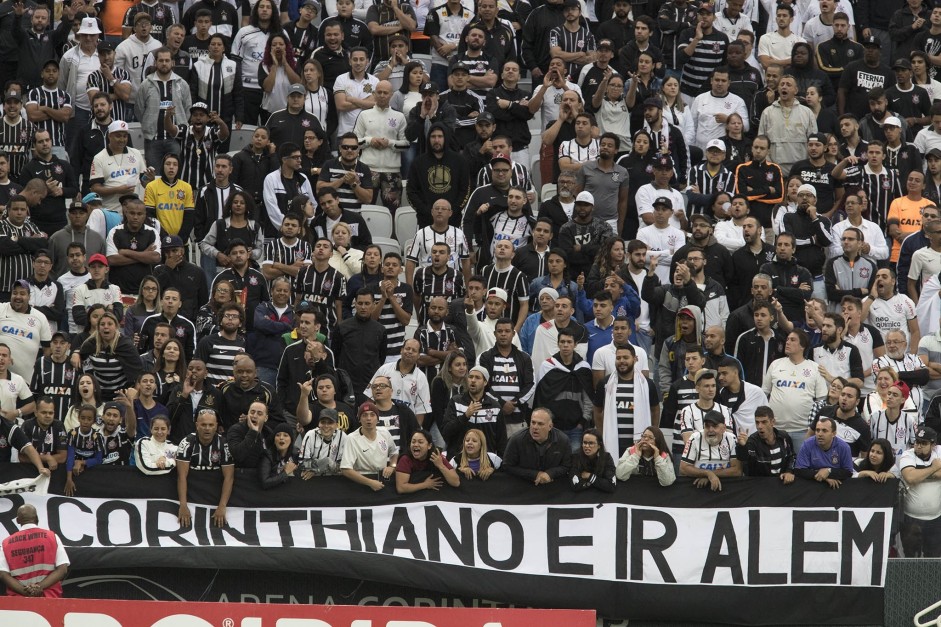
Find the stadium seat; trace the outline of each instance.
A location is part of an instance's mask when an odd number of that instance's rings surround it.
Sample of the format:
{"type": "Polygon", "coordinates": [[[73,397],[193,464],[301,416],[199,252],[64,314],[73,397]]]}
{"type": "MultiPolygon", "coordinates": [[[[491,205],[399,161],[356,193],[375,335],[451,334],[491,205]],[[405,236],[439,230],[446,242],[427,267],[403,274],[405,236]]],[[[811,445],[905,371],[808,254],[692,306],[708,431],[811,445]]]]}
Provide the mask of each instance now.
{"type": "Polygon", "coordinates": [[[430,75],[432,64],[432,58],[430,54],[412,54],[410,57],[411,60],[421,62],[424,67],[425,73],[430,75]]]}
{"type": "Polygon", "coordinates": [[[401,250],[399,242],[388,237],[378,237],[373,235],[372,240],[374,245],[379,246],[382,251],[383,259],[387,253],[393,252],[401,255],[401,250]]]}
{"type": "Polygon", "coordinates": [[[360,213],[374,239],[378,237],[387,239],[392,237],[393,233],[393,222],[392,215],[386,207],[378,205],[370,205],[364,204],[361,208],[360,213]]]}
{"type": "Polygon", "coordinates": [[[540,189],[542,184],[541,177],[540,166],[541,160],[537,151],[530,164],[530,178],[535,189],[540,189]]]}
{"type": "Polygon", "coordinates": [[[396,211],[394,218],[394,231],[396,239],[403,245],[410,239],[414,237],[418,230],[417,212],[411,207],[405,206],[400,206],[396,211]]]}
{"type": "Polygon", "coordinates": [[[554,197],[557,193],[557,185],[552,183],[547,183],[542,186],[540,194],[541,203],[545,201],[554,197]]]}
{"type": "Polygon", "coordinates": [[[232,129],[230,133],[230,151],[240,151],[246,146],[250,144],[252,136],[257,127],[250,125],[243,125],[241,129],[232,129]]]}
{"type": "MultiPolygon", "coordinates": [[[[129,145],[134,148],[140,151],[142,154],[145,153],[145,141],[143,131],[140,122],[126,122],[129,130],[129,145]]],[[[160,168],[157,166],[153,166],[159,172],[160,168]]]]}

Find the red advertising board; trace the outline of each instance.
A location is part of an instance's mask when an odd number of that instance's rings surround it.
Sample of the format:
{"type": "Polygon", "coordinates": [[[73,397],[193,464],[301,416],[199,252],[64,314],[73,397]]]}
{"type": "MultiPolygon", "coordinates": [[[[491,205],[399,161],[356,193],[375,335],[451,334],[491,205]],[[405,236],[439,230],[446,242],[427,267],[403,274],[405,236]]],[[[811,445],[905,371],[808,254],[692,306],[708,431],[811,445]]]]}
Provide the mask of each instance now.
{"type": "Polygon", "coordinates": [[[0,597],[0,624],[19,627],[533,627],[596,627],[596,611],[576,610],[470,608],[412,608],[402,607],[295,605],[94,600],[0,597]]]}

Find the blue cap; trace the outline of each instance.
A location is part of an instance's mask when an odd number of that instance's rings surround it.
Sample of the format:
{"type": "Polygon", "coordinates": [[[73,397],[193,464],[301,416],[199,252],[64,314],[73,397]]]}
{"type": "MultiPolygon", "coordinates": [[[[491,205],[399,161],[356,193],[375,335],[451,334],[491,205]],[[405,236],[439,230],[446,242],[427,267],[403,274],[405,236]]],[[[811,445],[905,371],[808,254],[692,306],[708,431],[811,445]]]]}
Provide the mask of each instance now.
{"type": "Polygon", "coordinates": [[[83,197],[82,202],[86,204],[93,202],[103,202],[102,197],[96,193],[89,193],[83,197]]]}

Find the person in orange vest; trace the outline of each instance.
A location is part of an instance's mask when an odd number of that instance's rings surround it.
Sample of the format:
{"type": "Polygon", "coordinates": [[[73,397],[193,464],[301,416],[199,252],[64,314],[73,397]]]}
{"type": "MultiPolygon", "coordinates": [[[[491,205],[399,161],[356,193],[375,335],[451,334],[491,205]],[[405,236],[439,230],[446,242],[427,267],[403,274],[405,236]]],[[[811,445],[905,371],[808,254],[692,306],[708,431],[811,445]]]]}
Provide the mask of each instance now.
{"type": "Polygon", "coordinates": [[[36,508],[32,505],[27,504],[18,507],[16,521],[21,530],[3,540],[0,555],[0,579],[6,586],[8,596],[18,596],[60,598],[62,594],[61,582],[68,574],[69,560],[60,538],[51,531],[38,527],[39,520],[36,508]]]}

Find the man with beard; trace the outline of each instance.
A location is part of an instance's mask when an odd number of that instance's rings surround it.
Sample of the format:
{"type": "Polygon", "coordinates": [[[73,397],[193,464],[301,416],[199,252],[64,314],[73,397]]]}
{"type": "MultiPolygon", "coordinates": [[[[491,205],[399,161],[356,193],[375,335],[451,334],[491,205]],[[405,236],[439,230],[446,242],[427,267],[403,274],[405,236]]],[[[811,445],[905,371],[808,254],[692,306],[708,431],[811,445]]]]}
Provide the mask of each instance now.
{"type": "Polygon", "coordinates": [[[785,355],[771,363],[764,375],[761,389],[769,398],[769,405],[782,420],[782,429],[786,431],[798,452],[806,434],[807,418],[814,403],[818,400],[826,397],[828,391],[826,382],[820,373],[816,363],[804,357],[809,344],[807,333],[800,329],[794,329],[788,334],[784,349],[785,355]]]}
{"type": "Polygon", "coordinates": [[[767,407],[768,399],[760,387],[742,379],[741,370],[742,366],[735,358],[727,357],[721,360],[718,365],[718,383],[720,387],[716,399],[717,403],[729,408],[732,413],[732,418],[739,434],[745,432],[747,436],[755,431],[757,413],[764,407],[770,411],[767,407]]]}
{"type": "MultiPolygon", "coordinates": [[[[556,246],[561,228],[569,221],[574,213],[575,205],[575,196],[577,192],[577,180],[575,174],[568,172],[562,172],[557,179],[557,194],[553,198],[543,201],[540,205],[538,218],[549,220],[552,226],[552,244],[556,246]]],[[[630,212],[627,217],[628,230],[632,223],[636,233],[637,223],[636,211],[632,216],[630,212]]]]}
{"type": "MultiPolygon", "coordinates": [[[[278,238],[283,216],[287,213],[290,201],[302,194],[310,198],[314,197],[313,190],[308,176],[302,172],[301,151],[299,146],[289,141],[278,146],[278,156],[280,160],[280,167],[265,176],[263,187],[263,206],[259,208],[258,221],[266,238],[278,238]]],[[[355,185],[355,174],[352,177],[355,185]]]]}
{"type": "Polygon", "coordinates": [[[740,460],[732,454],[736,444],[736,437],[726,429],[725,419],[719,411],[709,411],[702,416],[703,429],[692,433],[684,448],[680,463],[680,475],[694,478],[694,485],[698,488],[708,487],[714,492],[722,490],[721,478],[738,477],[743,473],[740,460]]]}
{"type": "Polygon", "coordinates": [[[813,295],[819,298],[827,298],[823,272],[828,250],[831,243],[831,224],[829,219],[819,214],[816,205],[816,190],[812,185],[804,184],[799,187],[797,195],[798,208],[796,212],[785,214],[783,222],[785,230],[794,236],[796,247],[794,254],[797,264],[807,269],[814,278],[813,295]]]}
{"type": "Polygon", "coordinates": [[[239,304],[231,303],[220,308],[217,319],[219,331],[202,338],[199,342],[195,352],[195,358],[204,363],[207,373],[206,378],[210,384],[220,387],[233,377],[235,357],[246,352],[246,342],[244,337],[239,333],[244,321],[244,312],[239,304]]]}
{"type": "Polygon", "coordinates": [[[195,418],[202,409],[218,410],[221,404],[221,392],[214,386],[206,382],[207,372],[205,363],[201,360],[195,358],[189,362],[184,379],[179,383],[175,383],[165,390],[163,396],[167,401],[167,408],[171,424],[170,441],[179,441],[195,430],[195,418]]]}
{"type": "Polygon", "coordinates": [[[609,223],[593,215],[595,201],[591,193],[586,191],[581,191],[576,198],[574,212],[571,220],[561,227],[559,235],[559,245],[568,255],[570,276],[577,276],[583,272],[587,275],[601,246],[606,239],[614,237],[614,233],[609,223]]]}
{"type": "Polygon", "coordinates": [[[798,88],[794,76],[784,76],[779,82],[778,99],[762,112],[758,130],[759,136],[768,136],[771,148],[769,160],[779,165],[783,173],[787,176],[793,164],[803,156],[807,138],[813,133],[817,132],[816,116],[812,110],[797,101],[798,88]]]}
{"type": "MultiPolygon", "coordinates": [[[[414,432],[421,428],[425,415],[416,416],[408,402],[399,397],[393,381],[389,376],[376,374],[373,379],[367,391],[376,407],[378,419],[378,426],[387,429],[391,435],[397,450],[408,446],[414,432]]],[[[425,377],[424,373],[418,370],[412,370],[420,377],[425,377]]]]}
{"type": "Polygon", "coordinates": [[[723,287],[716,279],[706,276],[704,271],[707,264],[705,254],[701,249],[692,248],[687,252],[685,263],[689,270],[691,282],[704,294],[703,314],[705,326],[710,327],[715,326],[724,327],[729,314],[728,304],[723,287]]]}
{"type": "Polygon", "coordinates": [[[620,146],[620,140],[614,133],[604,133],[600,137],[598,159],[586,161],[576,173],[578,187],[591,193],[597,205],[605,209],[596,213],[598,218],[607,221],[615,233],[622,233],[627,214],[628,196],[630,191],[627,169],[614,163],[614,159],[620,146]]]}
{"type": "MultiPolygon", "coordinates": [[[[845,330],[845,322],[840,315],[826,312],[820,325],[821,339],[821,344],[813,349],[813,359],[818,365],[819,372],[829,385],[834,378],[841,377],[855,386],[861,387],[865,376],[859,350],[856,346],[845,341],[843,337],[845,330]]],[[[868,450],[868,445],[862,449],[868,450]]],[[[854,402],[858,402],[858,397],[854,402]]]]}
{"type": "Polygon", "coordinates": [[[752,160],[739,164],[736,169],[736,193],[745,195],[749,202],[751,214],[757,218],[765,230],[766,239],[770,238],[772,223],[772,210],[784,200],[785,182],[782,167],[769,159],[771,141],[766,135],[757,135],[752,142],[752,160]]]}
{"type": "MultiPolygon", "coordinates": [[[[612,49],[616,52],[621,50],[631,39],[632,25],[634,29],[634,41],[637,41],[636,22],[632,22],[630,14],[632,6],[629,0],[613,0],[613,17],[606,20],[602,17],[596,33],[597,40],[609,39],[612,43],[612,49]]],[[[649,16],[633,15],[638,22],[642,16],[647,26],[647,39],[654,30],[655,22],[649,16]]],[[[622,73],[621,67],[615,62],[611,64],[618,73],[622,73]]]]}
{"type": "MultiPolygon", "coordinates": [[[[907,529],[916,528],[921,531],[922,541],[922,552],[925,557],[941,557],[941,471],[941,449],[937,445],[938,438],[936,429],[922,425],[916,432],[914,446],[902,454],[897,463],[906,489],[903,506],[904,516],[903,527],[907,529]]],[[[906,546],[906,554],[910,550],[906,546]]]]}
{"type": "Polygon", "coordinates": [[[359,157],[360,153],[359,138],[354,132],[348,132],[338,137],[338,157],[325,162],[321,168],[316,185],[316,190],[318,197],[326,190],[331,190],[343,209],[359,212],[363,203],[370,203],[374,197],[372,172],[359,157]]]}
{"type": "MultiPolygon", "coordinates": [[[[465,384],[466,391],[461,394],[452,396],[448,403],[441,421],[441,433],[447,445],[446,450],[461,451],[466,432],[471,429],[480,429],[486,437],[487,450],[502,455],[507,443],[507,429],[500,401],[486,390],[491,375],[488,370],[482,366],[475,366],[468,371],[465,384]]],[[[569,451],[566,440],[565,453],[569,451]]]]}
{"type": "Polygon", "coordinates": [[[644,365],[637,362],[635,349],[632,345],[626,344],[617,348],[614,357],[615,367],[613,373],[598,380],[594,387],[593,404],[594,421],[597,429],[601,432],[611,454],[619,456],[634,444],[647,427],[659,425],[661,420],[659,401],[660,397],[655,385],[642,372],[644,365]]]}
{"type": "MultiPolygon", "coordinates": [[[[415,338],[420,344],[419,366],[430,381],[438,374],[445,360],[453,353],[460,353],[460,346],[453,328],[445,323],[444,319],[447,314],[449,302],[446,296],[441,295],[430,297],[424,308],[424,313],[419,317],[421,327],[416,332],[415,338]]],[[[430,427],[434,425],[434,416],[432,418],[430,427]]]]}
{"type": "Polygon", "coordinates": [[[905,121],[908,131],[905,136],[905,140],[912,140],[919,131],[930,122],[930,110],[932,99],[925,88],[913,84],[913,73],[911,61],[907,58],[900,58],[892,65],[896,75],[896,84],[886,89],[885,94],[891,111],[905,121]]]}
{"type": "MultiPolygon", "coordinates": [[[[738,96],[729,91],[730,77],[728,68],[721,66],[712,71],[710,82],[710,90],[700,93],[695,98],[689,97],[688,102],[691,110],[685,114],[691,117],[691,123],[686,124],[688,131],[685,137],[687,144],[696,146],[704,150],[711,140],[720,138],[726,134],[725,124],[730,114],[737,113],[742,118],[745,132],[749,130],[749,113],[744,101],[738,96]]],[[[688,100],[685,92],[683,100],[688,100]]],[[[684,80],[687,73],[684,69],[684,80]]]]}
{"type": "Polygon", "coordinates": [[[790,439],[786,434],[775,426],[774,412],[770,407],[762,406],[755,411],[755,431],[749,435],[746,431],[739,429],[735,456],[743,463],[746,476],[778,476],[784,485],[794,482],[795,476],[793,471],[796,458],[790,439]]]}
{"type": "Polygon", "coordinates": [[[882,268],[876,274],[869,296],[863,300],[862,317],[880,331],[884,340],[890,330],[900,330],[905,333],[910,347],[910,352],[916,352],[920,335],[920,329],[913,301],[903,294],[896,293],[896,276],[890,268],[882,268]]]}
{"type": "Polygon", "coordinates": [[[52,139],[49,130],[37,130],[33,137],[35,156],[24,165],[19,181],[25,185],[30,179],[37,178],[45,182],[47,190],[46,196],[30,213],[31,220],[45,233],[53,233],[65,226],[66,203],[76,196],[78,189],[77,178],[71,165],[54,154],[52,139]]]}
{"type": "MultiPolygon", "coordinates": [[[[489,162],[493,155],[492,145],[490,140],[495,130],[495,119],[490,111],[484,110],[476,117],[474,126],[475,138],[463,146],[461,154],[466,160],[471,181],[476,181],[478,174],[489,162]]],[[[457,212],[452,226],[459,226],[461,219],[460,212],[457,212]]]]}
{"type": "Polygon", "coordinates": [[[877,87],[871,90],[868,95],[869,113],[860,120],[859,129],[860,137],[867,142],[877,141],[886,142],[886,136],[884,127],[890,124],[901,126],[903,135],[908,135],[908,126],[898,113],[888,111],[888,102],[885,90],[877,87]]]}
{"type": "Polygon", "coordinates": [[[790,175],[795,175],[799,177],[802,183],[811,185],[816,189],[817,204],[825,214],[830,214],[844,194],[843,184],[829,175],[835,166],[825,158],[826,146],[826,136],[821,133],[812,133],[807,137],[806,148],[807,158],[798,161],[791,166],[790,175]]]}
{"type": "Polygon", "coordinates": [[[818,68],[828,76],[834,90],[839,86],[841,76],[844,70],[850,63],[863,57],[864,49],[862,45],[852,40],[849,35],[850,24],[847,14],[843,12],[834,13],[832,28],[833,34],[832,38],[816,46],[816,63],[818,68]]]}
{"type": "Polygon", "coordinates": [[[849,63],[842,72],[837,93],[837,102],[838,114],[853,113],[859,120],[866,114],[869,92],[878,87],[883,89],[894,83],[894,74],[891,68],[880,60],[880,55],[882,43],[877,37],[871,36],[865,38],[863,42],[864,49],[863,58],[849,63]]]}
{"type": "Polygon", "coordinates": [[[92,117],[89,127],[80,130],[81,135],[78,141],[80,152],[80,158],[74,161],[76,174],[82,175],[82,195],[87,194],[90,189],[89,176],[93,161],[96,155],[107,147],[107,134],[108,128],[113,121],[112,114],[112,99],[105,93],[98,93],[91,99],[92,117]]]}
{"type": "Polygon", "coordinates": [[[794,256],[796,240],[793,234],[783,231],[775,240],[775,260],[763,264],[760,269],[760,273],[771,276],[775,296],[783,307],[786,317],[790,320],[799,320],[803,315],[805,301],[813,296],[813,290],[814,276],[805,268],[799,265],[794,256]]]}
{"type": "Polygon", "coordinates": [[[819,417],[814,428],[814,437],[807,438],[798,451],[795,467],[795,475],[800,478],[825,482],[832,489],[838,489],[843,481],[849,479],[853,472],[853,456],[849,445],[837,436],[837,421],[830,417],[819,417]]]}
{"type": "MultiPolygon", "coordinates": [[[[739,336],[746,331],[754,328],[754,309],[760,302],[770,302],[772,298],[772,278],[767,275],[759,274],[756,266],[750,282],[750,293],[751,298],[746,301],[736,301],[742,303],[740,306],[732,309],[726,325],[726,342],[725,351],[732,354],[735,350],[735,344],[739,336]]],[[[768,254],[773,257],[773,250],[770,245],[764,244],[768,254]]],[[[757,224],[751,219],[752,228],[757,224]]],[[[740,292],[736,287],[736,293],[740,292]]],[[[772,317],[776,312],[772,311],[772,317]]]]}
{"type": "Polygon", "coordinates": [[[733,173],[725,166],[726,154],[726,145],[722,140],[716,139],[708,142],[705,153],[705,160],[693,168],[690,174],[690,186],[686,194],[689,199],[691,215],[704,214],[718,219],[723,216],[713,215],[713,210],[710,204],[716,194],[720,192],[731,193],[734,188],[733,173]]]}
{"type": "MultiPolygon", "coordinates": [[[[715,4],[707,1],[698,6],[696,22],[681,33],[678,39],[678,59],[682,63],[671,68],[675,70],[682,69],[681,88],[681,96],[688,107],[693,105],[693,101],[705,91],[705,86],[711,81],[712,96],[721,99],[727,95],[728,76],[726,71],[725,89],[720,89],[714,78],[716,72],[723,63],[729,39],[726,35],[714,28],[715,14],[715,4]]],[[[693,135],[703,143],[696,145],[704,146],[708,141],[722,135],[703,134],[701,131],[693,135]]],[[[703,102],[687,115],[703,115],[703,102]]],[[[746,113],[744,103],[741,103],[740,110],[744,120],[746,113]]],[[[731,111],[727,108],[723,108],[725,116],[731,111]]],[[[712,114],[722,112],[717,107],[712,114]]],[[[722,124],[717,118],[716,124],[722,124]]],[[[712,105],[719,104],[713,100],[712,105]]]]}
{"type": "Polygon", "coordinates": [[[710,215],[699,214],[691,216],[690,223],[692,233],[689,243],[683,246],[673,254],[673,268],[678,263],[682,262],[691,250],[701,250],[706,261],[705,268],[705,276],[718,282],[722,285],[728,285],[735,273],[731,254],[726,247],[719,243],[714,236],[715,221],[710,215]]]}
{"type": "Polygon", "coordinates": [[[450,207],[463,207],[467,202],[471,191],[469,174],[466,161],[461,155],[450,148],[447,141],[449,130],[439,123],[434,123],[428,134],[428,151],[422,153],[413,161],[407,177],[406,194],[409,204],[416,212],[420,226],[426,226],[433,221],[432,209],[439,200],[447,201],[450,207]]]}
{"type": "Polygon", "coordinates": [[[483,221],[481,217],[489,211],[492,206],[506,206],[509,191],[511,183],[512,161],[508,155],[498,154],[491,159],[491,170],[492,178],[489,184],[477,187],[471,194],[464,208],[463,217],[463,230],[469,242],[478,252],[477,260],[489,259],[491,241],[485,239],[482,230],[483,221]]]}

